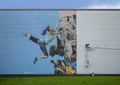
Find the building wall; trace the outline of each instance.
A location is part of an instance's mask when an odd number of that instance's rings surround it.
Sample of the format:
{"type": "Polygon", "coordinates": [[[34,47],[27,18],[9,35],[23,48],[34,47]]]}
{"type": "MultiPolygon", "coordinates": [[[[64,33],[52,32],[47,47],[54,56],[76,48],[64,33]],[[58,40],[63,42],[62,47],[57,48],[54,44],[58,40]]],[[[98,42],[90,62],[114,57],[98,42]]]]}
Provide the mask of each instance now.
{"type": "Polygon", "coordinates": [[[82,10],[84,11],[77,11],[77,74],[89,74],[93,72],[93,73],[98,74],[120,74],[120,37],[119,39],[120,33],[120,11],[88,11],[82,10]],[[87,48],[86,49],[85,44],[89,44],[89,47],[91,48],[87,48]]]}

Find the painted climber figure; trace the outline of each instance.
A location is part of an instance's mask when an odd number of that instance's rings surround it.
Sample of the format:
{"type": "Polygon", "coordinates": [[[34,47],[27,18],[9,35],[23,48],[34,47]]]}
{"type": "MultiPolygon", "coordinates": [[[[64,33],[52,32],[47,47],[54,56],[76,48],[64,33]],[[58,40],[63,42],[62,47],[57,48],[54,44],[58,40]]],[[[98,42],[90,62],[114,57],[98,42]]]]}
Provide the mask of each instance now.
{"type": "Polygon", "coordinates": [[[44,55],[39,57],[40,56],[36,57],[35,56],[34,63],[34,64],[40,59],[48,58],[48,53],[46,48],[46,44],[47,46],[52,40],[53,42],[54,36],[55,34],[59,34],[63,31],[59,32],[55,32],[59,25],[60,21],[59,21],[55,27],[54,29],[51,25],[49,25],[43,30],[42,35],[46,35],[47,36],[43,39],[41,39],[37,38],[30,34],[24,33],[24,37],[25,36],[35,43],[39,45],[41,50],[42,51],[44,55]]]}

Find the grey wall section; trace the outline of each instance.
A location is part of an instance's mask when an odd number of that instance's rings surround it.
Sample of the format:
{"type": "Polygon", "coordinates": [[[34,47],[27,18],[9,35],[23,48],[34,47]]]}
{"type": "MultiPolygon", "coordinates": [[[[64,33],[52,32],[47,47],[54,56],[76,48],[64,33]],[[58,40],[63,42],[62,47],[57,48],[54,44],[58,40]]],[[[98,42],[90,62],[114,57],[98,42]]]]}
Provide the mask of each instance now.
{"type": "Polygon", "coordinates": [[[77,74],[90,74],[93,72],[96,74],[120,74],[120,11],[77,11],[77,74]],[[90,48],[86,49],[85,44],[86,44],[88,43],[90,44],[90,48]]]}

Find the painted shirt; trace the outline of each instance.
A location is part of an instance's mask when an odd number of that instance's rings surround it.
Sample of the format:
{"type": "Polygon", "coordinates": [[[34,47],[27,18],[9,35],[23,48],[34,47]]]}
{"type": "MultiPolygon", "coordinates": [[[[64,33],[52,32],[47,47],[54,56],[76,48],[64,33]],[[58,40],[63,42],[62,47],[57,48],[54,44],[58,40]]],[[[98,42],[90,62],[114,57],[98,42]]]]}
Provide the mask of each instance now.
{"type": "Polygon", "coordinates": [[[46,45],[51,42],[54,38],[54,35],[48,35],[43,39],[39,39],[41,43],[45,43],[46,45]]]}

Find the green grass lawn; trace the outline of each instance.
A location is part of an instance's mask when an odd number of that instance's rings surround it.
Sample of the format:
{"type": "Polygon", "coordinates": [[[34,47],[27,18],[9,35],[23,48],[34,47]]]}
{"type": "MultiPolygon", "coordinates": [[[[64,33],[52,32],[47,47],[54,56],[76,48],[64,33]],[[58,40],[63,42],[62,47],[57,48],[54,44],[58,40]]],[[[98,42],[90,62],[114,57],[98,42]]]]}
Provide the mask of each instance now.
{"type": "Polygon", "coordinates": [[[93,77],[89,76],[41,76],[39,77],[8,77],[10,78],[6,77],[0,77],[0,85],[120,85],[120,76],[97,76],[93,77]]]}

